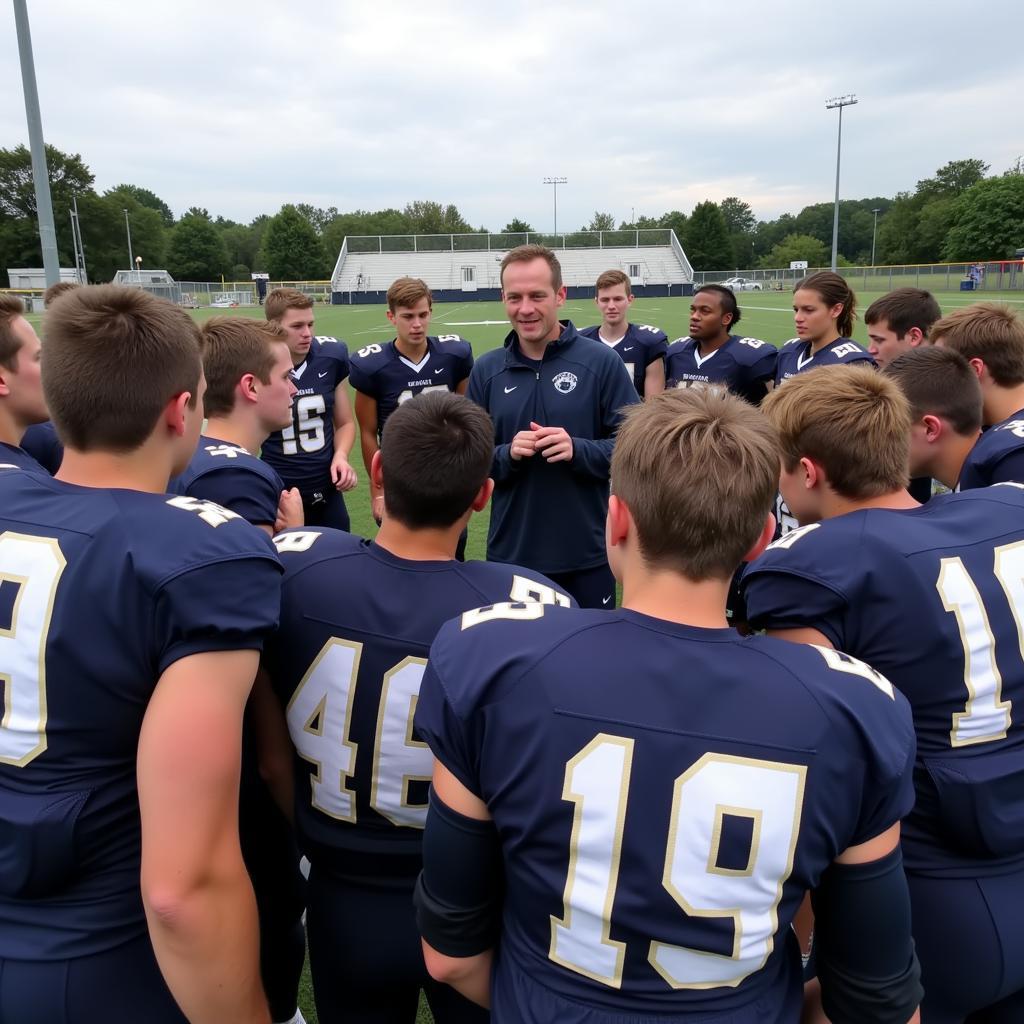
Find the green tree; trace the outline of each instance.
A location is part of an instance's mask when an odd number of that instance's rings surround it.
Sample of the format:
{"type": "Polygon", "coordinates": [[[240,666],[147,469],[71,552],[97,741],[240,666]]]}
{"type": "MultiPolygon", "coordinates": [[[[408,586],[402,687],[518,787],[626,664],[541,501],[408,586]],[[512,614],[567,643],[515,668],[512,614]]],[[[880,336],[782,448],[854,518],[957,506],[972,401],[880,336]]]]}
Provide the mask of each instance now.
{"type": "Polygon", "coordinates": [[[615,230],[615,221],[613,215],[608,213],[595,212],[589,224],[585,226],[582,230],[592,232],[615,230]]]}
{"type": "Polygon", "coordinates": [[[943,253],[946,259],[954,261],[1011,259],[1024,238],[1024,175],[1015,174],[985,179],[972,186],[956,200],[952,216],[952,224],[946,237],[943,253]]]}
{"type": "Polygon", "coordinates": [[[691,264],[694,268],[702,270],[725,270],[734,267],[734,256],[725,221],[721,211],[717,204],[711,201],[707,201],[698,204],[694,209],[686,224],[684,247],[691,264]]]}
{"type": "Polygon", "coordinates": [[[107,282],[112,280],[117,270],[129,269],[129,258],[124,210],[128,211],[133,257],[141,257],[143,268],[163,268],[169,232],[160,213],[155,209],[142,205],[125,194],[115,192],[99,196],[89,193],[79,198],[79,215],[83,245],[89,280],[93,282],[107,282]]]}
{"type": "Polygon", "coordinates": [[[267,270],[273,279],[296,280],[311,280],[325,278],[328,272],[322,244],[310,222],[300,214],[294,205],[289,204],[282,207],[278,214],[272,218],[266,228],[262,244],[267,270]]]}
{"type": "Polygon", "coordinates": [[[409,224],[410,233],[423,234],[473,233],[473,228],[462,216],[454,204],[443,206],[438,202],[421,200],[407,204],[403,212],[409,224]]]}
{"type": "Polygon", "coordinates": [[[326,226],[339,215],[336,206],[325,209],[318,208],[306,203],[296,204],[297,211],[308,220],[314,228],[318,235],[322,235],[326,226]]]}
{"type": "Polygon", "coordinates": [[[127,184],[120,184],[107,191],[104,195],[111,196],[118,195],[135,201],[139,205],[154,210],[159,213],[166,227],[173,227],[174,219],[173,213],[168,205],[151,191],[143,187],[127,184]]]}
{"type": "MultiPolygon", "coordinates": [[[[35,219],[37,214],[30,150],[24,145],[19,145],[12,149],[0,149],[0,216],[35,219]]],[[[45,148],[51,197],[56,221],[62,213],[67,222],[67,212],[71,207],[72,197],[92,191],[94,176],[78,154],[67,154],[47,144],[45,148]]]]}
{"type": "Polygon", "coordinates": [[[989,167],[982,159],[962,159],[949,162],[938,170],[933,178],[920,180],[917,184],[916,194],[927,198],[934,197],[956,197],[984,179],[989,167]]]}
{"type": "Polygon", "coordinates": [[[727,229],[732,236],[752,234],[756,227],[756,219],[750,205],[737,197],[728,197],[719,204],[727,229]]]}
{"type": "Polygon", "coordinates": [[[779,241],[760,262],[762,268],[788,268],[791,262],[805,260],[810,267],[819,267],[827,265],[830,260],[830,249],[821,240],[809,235],[792,234],[779,241]]]}
{"type": "Polygon", "coordinates": [[[514,218],[502,229],[503,233],[513,234],[518,233],[534,233],[535,229],[522,219],[514,218]]]}
{"type": "Polygon", "coordinates": [[[200,211],[194,210],[182,217],[170,232],[166,257],[167,269],[175,279],[185,281],[214,281],[229,269],[226,250],[220,234],[208,218],[201,215],[200,211]]]}

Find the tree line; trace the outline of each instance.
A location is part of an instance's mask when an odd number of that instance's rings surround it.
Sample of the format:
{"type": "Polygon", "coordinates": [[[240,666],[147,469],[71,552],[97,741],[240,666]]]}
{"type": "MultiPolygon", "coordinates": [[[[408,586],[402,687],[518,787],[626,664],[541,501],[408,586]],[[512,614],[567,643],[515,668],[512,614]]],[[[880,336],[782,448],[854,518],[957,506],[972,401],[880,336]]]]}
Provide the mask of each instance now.
{"type": "MultiPolygon", "coordinates": [[[[275,215],[261,214],[246,225],[193,206],[177,219],[168,204],[146,187],[124,183],[101,193],[94,188],[95,177],[79,155],[46,146],[52,200],[61,266],[75,266],[70,216],[73,198],[77,203],[89,280],[108,281],[128,264],[125,214],[130,226],[133,254],[143,257],[143,266],[166,269],[179,281],[245,280],[253,270],[267,272],[275,280],[328,279],[345,236],[361,235],[487,233],[487,227],[472,228],[455,205],[429,201],[410,202],[402,209],[340,211],[287,203],[275,215]]],[[[989,166],[977,158],[950,161],[910,192],[840,202],[839,261],[845,265],[868,265],[874,241],[876,264],[1009,260],[1024,243],[1024,159],[1000,174],[989,175],[989,166]]],[[[698,203],[689,214],[676,210],[617,223],[611,214],[598,212],[579,231],[626,231],[672,227],[697,270],[719,270],[786,267],[793,260],[806,260],[812,267],[828,264],[831,250],[833,203],[818,203],[771,220],[758,220],[749,204],[737,197],[698,203]]],[[[0,151],[0,273],[5,279],[7,267],[39,267],[42,263],[29,149],[23,145],[0,151]]],[[[505,234],[535,233],[530,223],[516,217],[499,230],[505,234]]]]}

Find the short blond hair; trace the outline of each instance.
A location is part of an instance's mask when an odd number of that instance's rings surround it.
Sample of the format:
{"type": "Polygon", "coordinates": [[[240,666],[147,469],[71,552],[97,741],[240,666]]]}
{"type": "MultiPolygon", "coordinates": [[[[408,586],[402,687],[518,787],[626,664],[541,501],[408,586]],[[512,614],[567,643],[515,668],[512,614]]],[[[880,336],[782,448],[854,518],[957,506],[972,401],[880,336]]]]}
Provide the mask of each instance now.
{"type": "Polygon", "coordinates": [[[386,297],[389,309],[393,314],[398,307],[409,308],[414,306],[421,300],[425,298],[432,309],[432,296],[429,288],[423,280],[406,276],[395,280],[388,289],[386,297]]]}
{"type": "Polygon", "coordinates": [[[596,282],[595,291],[598,293],[603,290],[622,286],[628,296],[632,294],[630,278],[621,270],[613,269],[605,271],[599,275],[596,282]]]}
{"type": "Polygon", "coordinates": [[[909,474],[909,452],[912,417],[910,404],[896,383],[869,367],[837,365],[817,368],[790,379],[784,387],[773,390],[762,403],[761,410],[778,431],[783,465],[791,472],[804,456],[821,465],[834,492],[853,500],[882,496],[907,486],[909,474]]]}
{"type": "Polygon", "coordinates": [[[285,288],[278,288],[269,292],[264,301],[264,310],[266,319],[274,321],[279,320],[291,309],[312,309],[314,305],[313,299],[306,294],[295,289],[285,288]]]}
{"type": "Polygon", "coordinates": [[[248,317],[213,317],[205,322],[200,329],[204,370],[207,386],[204,398],[204,412],[207,417],[228,415],[234,410],[235,390],[243,375],[251,373],[263,384],[268,384],[277,353],[273,347],[275,343],[287,344],[287,332],[275,322],[264,322],[248,317]]]}
{"type": "Polygon", "coordinates": [[[777,490],[780,466],[776,433],[755,408],[722,388],[670,390],[626,409],[611,463],[611,491],[627,505],[634,521],[641,555],[649,565],[673,570],[694,581],[730,578],[763,530],[777,490]]]}
{"type": "Polygon", "coordinates": [[[46,288],[43,294],[43,298],[44,308],[48,308],[57,298],[81,286],[78,283],[69,281],[60,281],[46,288]]]}
{"type": "Polygon", "coordinates": [[[503,290],[503,278],[505,269],[511,264],[530,262],[537,259],[542,259],[548,264],[551,275],[551,284],[554,291],[558,292],[562,286],[563,281],[561,265],[555,253],[547,247],[539,244],[530,243],[511,249],[502,260],[500,266],[499,280],[503,290]]]}
{"type": "Polygon", "coordinates": [[[1008,305],[991,302],[981,302],[954,311],[939,319],[931,327],[930,338],[944,347],[958,352],[967,359],[981,359],[996,385],[1003,387],[1011,387],[1024,383],[1024,321],[1018,313],[1008,305]]]}

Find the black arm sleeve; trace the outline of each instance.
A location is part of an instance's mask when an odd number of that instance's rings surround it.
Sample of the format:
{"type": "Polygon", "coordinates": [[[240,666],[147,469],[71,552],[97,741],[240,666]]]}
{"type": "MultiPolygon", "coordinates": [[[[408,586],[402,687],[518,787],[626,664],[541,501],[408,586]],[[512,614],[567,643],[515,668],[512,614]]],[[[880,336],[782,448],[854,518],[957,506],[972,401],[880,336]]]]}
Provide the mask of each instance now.
{"type": "Polygon", "coordinates": [[[815,915],[814,948],[818,978],[821,984],[823,1007],[832,1024],[906,1024],[923,997],[919,966],[912,941],[910,901],[899,848],[880,860],[864,864],[849,865],[834,863],[828,868],[811,898],[815,915]]]}
{"type": "Polygon", "coordinates": [[[468,818],[446,806],[431,791],[423,842],[423,869],[416,886],[414,897],[418,930],[429,945],[444,955],[455,957],[475,956],[493,947],[500,931],[503,888],[503,874],[500,842],[494,822],[468,818]]]}

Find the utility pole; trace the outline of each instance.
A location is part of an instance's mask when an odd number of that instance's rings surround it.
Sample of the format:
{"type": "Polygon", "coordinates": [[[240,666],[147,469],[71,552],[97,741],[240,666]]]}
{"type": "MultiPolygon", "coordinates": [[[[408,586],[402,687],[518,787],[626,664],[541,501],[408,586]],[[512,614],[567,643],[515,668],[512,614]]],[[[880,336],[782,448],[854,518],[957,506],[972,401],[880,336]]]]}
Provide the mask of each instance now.
{"type": "Polygon", "coordinates": [[[543,179],[543,183],[552,185],[553,189],[553,195],[554,229],[553,234],[557,236],[557,190],[558,184],[567,184],[567,178],[562,176],[548,176],[543,179]]]}
{"type": "Polygon", "coordinates": [[[38,223],[46,285],[51,286],[60,280],[59,260],[45,151],[26,0],[14,0],[14,9],[31,154],[38,223]]]}
{"type": "Polygon", "coordinates": [[[838,237],[839,210],[840,171],[841,153],[842,113],[844,107],[858,102],[853,93],[826,100],[826,109],[839,109],[839,118],[837,148],[836,180],[834,208],[831,266],[833,272],[837,271],[838,237]]]}

